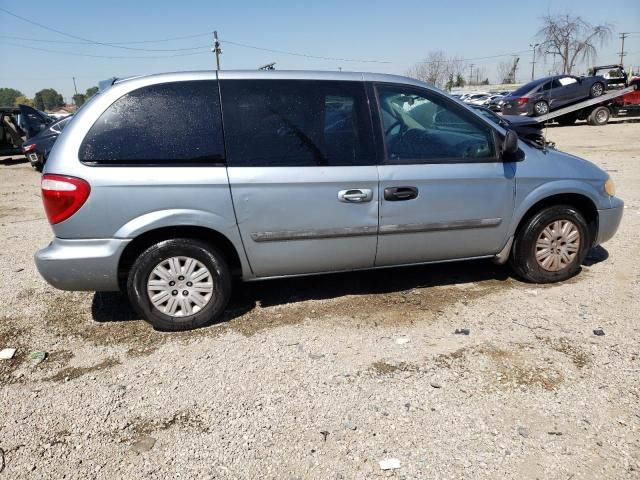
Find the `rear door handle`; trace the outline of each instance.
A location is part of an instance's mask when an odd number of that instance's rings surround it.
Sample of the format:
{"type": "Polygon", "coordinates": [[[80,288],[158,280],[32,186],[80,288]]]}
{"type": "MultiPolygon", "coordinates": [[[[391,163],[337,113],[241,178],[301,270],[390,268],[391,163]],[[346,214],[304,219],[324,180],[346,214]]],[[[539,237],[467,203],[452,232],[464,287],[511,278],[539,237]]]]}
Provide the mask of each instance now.
{"type": "Polygon", "coordinates": [[[402,201],[414,199],[418,197],[418,188],[411,186],[402,186],[398,187],[388,187],[384,189],[384,199],[388,201],[402,201]]]}
{"type": "Polygon", "coordinates": [[[362,203],[372,201],[373,193],[372,189],[349,189],[347,190],[342,190],[338,192],[338,200],[342,202],[349,203],[362,203]]]}

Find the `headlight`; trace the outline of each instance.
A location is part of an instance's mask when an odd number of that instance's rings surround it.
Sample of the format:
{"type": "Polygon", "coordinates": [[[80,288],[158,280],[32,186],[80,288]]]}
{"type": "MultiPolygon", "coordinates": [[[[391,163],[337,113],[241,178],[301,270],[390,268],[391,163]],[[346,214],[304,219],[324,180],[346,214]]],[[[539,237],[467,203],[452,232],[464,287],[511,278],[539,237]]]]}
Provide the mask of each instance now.
{"type": "Polygon", "coordinates": [[[614,181],[610,178],[608,178],[604,185],[604,191],[610,196],[615,196],[615,186],[614,181]]]}

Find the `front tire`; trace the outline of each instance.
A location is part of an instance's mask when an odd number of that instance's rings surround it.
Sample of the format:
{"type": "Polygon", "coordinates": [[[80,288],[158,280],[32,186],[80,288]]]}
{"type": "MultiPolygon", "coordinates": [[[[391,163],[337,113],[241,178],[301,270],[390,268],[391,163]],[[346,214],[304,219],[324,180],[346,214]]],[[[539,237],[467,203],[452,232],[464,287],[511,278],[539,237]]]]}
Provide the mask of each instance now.
{"type": "Polygon", "coordinates": [[[548,283],[557,282],[569,279],[578,273],[590,247],[591,240],[587,223],[582,214],[572,206],[566,205],[556,205],[542,210],[528,219],[517,234],[511,253],[510,260],[511,265],[517,275],[528,281],[535,283],[548,283]]]}
{"type": "Polygon", "coordinates": [[[604,85],[600,82],[595,82],[591,87],[589,92],[590,98],[593,98],[601,96],[604,93],[605,89],[604,85]]]}
{"type": "Polygon", "coordinates": [[[194,239],[181,238],[162,241],[148,248],[137,258],[128,275],[127,292],[132,305],[138,313],[156,329],[166,331],[178,331],[194,329],[212,324],[220,318],[228,302],[231,292],[231,274],[225,259],[216,249],[205,243],[194,239]]]}

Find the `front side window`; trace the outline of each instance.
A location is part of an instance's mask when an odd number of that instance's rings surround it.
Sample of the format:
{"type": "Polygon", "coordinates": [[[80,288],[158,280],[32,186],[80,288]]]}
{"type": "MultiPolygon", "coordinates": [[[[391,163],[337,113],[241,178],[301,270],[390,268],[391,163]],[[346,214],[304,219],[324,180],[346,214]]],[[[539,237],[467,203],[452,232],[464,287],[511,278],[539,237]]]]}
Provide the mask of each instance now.
{"type": "Polygon", "coordinates": [[[447,101],[437,95],[422,91],[395,86],[378,86],[379,107],[382,122],[387,153],[387,163],[441,163],[495,161],[495,153],[491,129],[452,102],[447,101]]]}
{"type": "Polygon", "coordinates": [[[176,165],[220,163],[224,161],[224,148],[218,90],[216,80],[176,82],[146,86],[128,93],[117,100],[101,115],[91,128],[81,145],[79,155],[81,161],[89,164],[126,165],[154,165],[159,164],[176,165]]]}
{"type": "Polygon", "coordinates": [[[371,124],[364,84],[358,82],[285,80],[222,80],[221,90],[228,161],[230,166],[252,167],[257,166],[354,166],[375,164],[374,146],[371,137],[371,124]]]}

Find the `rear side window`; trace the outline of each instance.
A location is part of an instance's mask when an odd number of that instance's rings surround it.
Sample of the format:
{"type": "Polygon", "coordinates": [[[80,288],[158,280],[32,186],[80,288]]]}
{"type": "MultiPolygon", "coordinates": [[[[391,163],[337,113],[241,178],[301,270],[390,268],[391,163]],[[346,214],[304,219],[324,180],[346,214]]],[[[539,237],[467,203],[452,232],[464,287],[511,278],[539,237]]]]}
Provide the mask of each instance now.
{"type": "Polygon", "coordinates": [[[93,125],[81,145],[79,155],[81,161],[90,164],[119,165],[177,165],[222,163],[224,159],[224,148],[217,82],[207,80],[166,83],[148,86],[127,93],[112,104],[93,125]]]}
{"type": "Polygon", "coordinates": [[[364,84],[360,82],[282,80],[221,80],[222,103],[224,116],[228,166],[354,166],[375,164],[375,159],[371,124],[364,84]]]}

